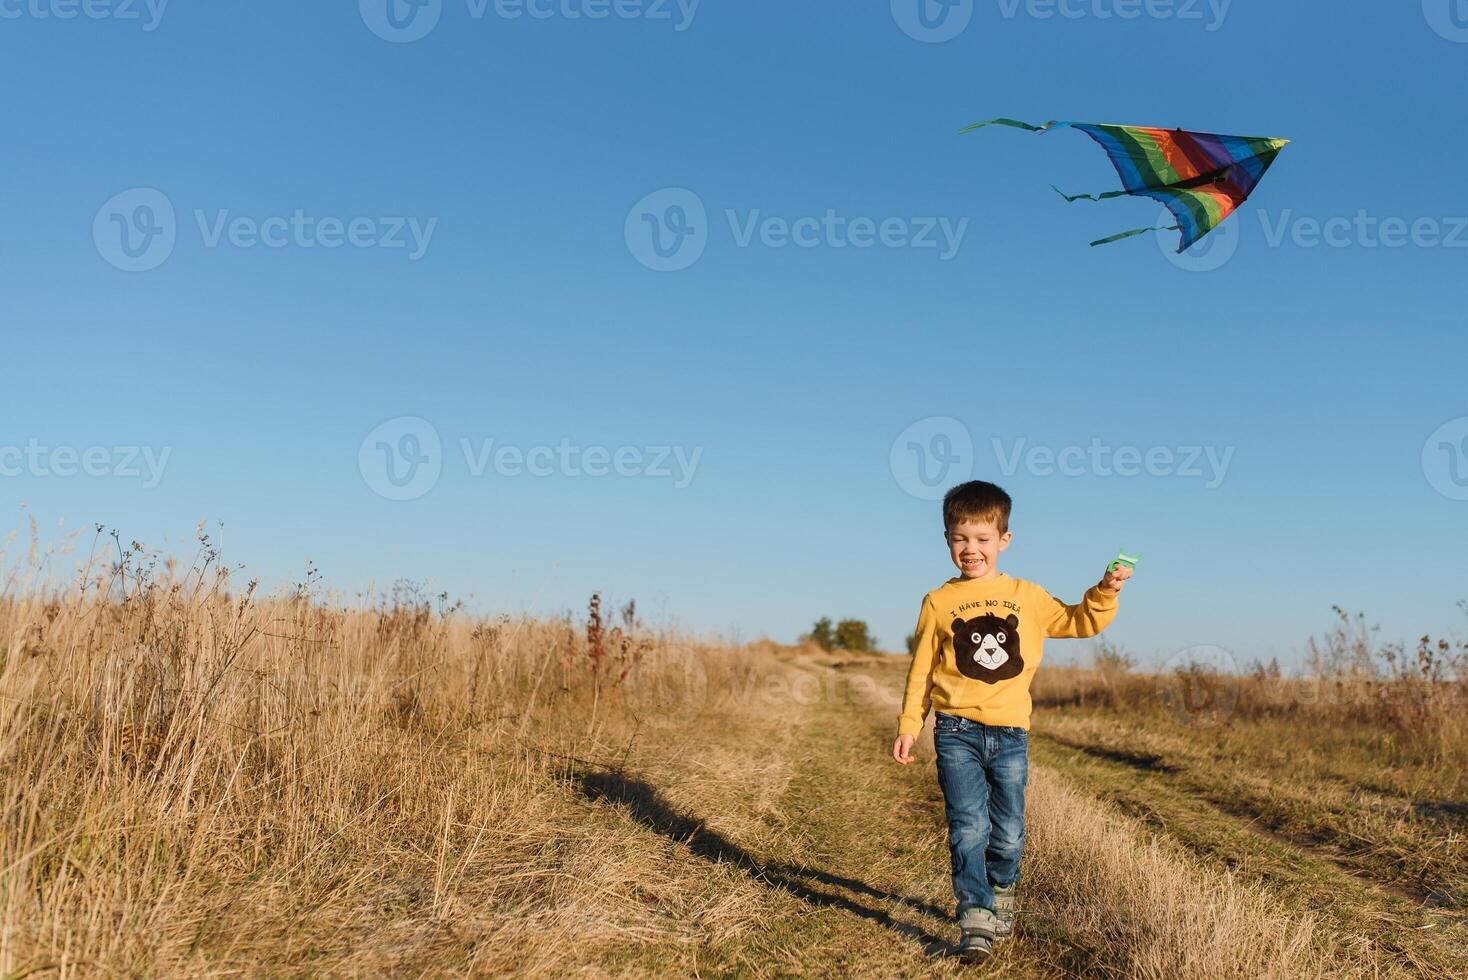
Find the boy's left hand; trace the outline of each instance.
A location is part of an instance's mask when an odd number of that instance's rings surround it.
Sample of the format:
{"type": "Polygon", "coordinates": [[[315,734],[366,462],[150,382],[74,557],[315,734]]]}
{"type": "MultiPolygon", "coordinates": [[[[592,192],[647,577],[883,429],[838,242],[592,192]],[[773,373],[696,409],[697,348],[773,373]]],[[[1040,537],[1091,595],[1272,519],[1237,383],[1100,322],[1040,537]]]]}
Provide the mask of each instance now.
{"type": "Polygon", "coordinates": [[[1134,570],[1123,565],[1117,565],[1114,569],[1108,568],[1099,584],[1100,588],[1119,592],[1122,588],[1125,581],[1134,574],[1134,570]]]}

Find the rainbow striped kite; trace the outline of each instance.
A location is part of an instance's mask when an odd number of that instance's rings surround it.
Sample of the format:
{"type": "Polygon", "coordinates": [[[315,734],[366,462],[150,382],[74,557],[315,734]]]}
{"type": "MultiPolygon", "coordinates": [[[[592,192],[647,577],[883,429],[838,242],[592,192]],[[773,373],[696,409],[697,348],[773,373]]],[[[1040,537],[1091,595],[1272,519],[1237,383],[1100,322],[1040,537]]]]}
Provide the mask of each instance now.
{"type": "Polygon", "coordinates": [[[1053,121],[1039,127],[1009,119],[995,119],[971,125],[960,132],[967,133],[994,123],[1040,133],[1069,126],[1083,131],[1105,149],[1125,189],[1094,195],[1067,195],[1055,188],[1067,201],[1100,200],[1122,196],[1145,196],[1161,202],[1177,220],[1177,225],[1132,230],[1091,242],[1092,247],[1156,230],[1177,230],[1181,232],[1180,253],[1188,248],[1222,222],[1248,198],[1288,140],[1273,138],[1243,137],[1154,128],[1053,121]]]}

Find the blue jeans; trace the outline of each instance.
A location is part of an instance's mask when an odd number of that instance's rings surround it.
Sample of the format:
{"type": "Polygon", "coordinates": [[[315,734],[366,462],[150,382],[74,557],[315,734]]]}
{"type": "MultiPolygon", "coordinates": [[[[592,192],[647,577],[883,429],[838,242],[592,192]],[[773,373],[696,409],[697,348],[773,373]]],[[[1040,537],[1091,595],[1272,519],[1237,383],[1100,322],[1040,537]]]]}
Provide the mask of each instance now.
{"type": "Polygon", "coordinates": [[[993,726],[937,711],[934,732],[938,777],[944,796],[952,866],[952,883],[959,915],[970,906],[994,909],[993,888],[1011,886],[1019,881],[1021,852],[1025,836],[1024,800],[1028,774],[1028,732],[1020,727],[993,726]]]}

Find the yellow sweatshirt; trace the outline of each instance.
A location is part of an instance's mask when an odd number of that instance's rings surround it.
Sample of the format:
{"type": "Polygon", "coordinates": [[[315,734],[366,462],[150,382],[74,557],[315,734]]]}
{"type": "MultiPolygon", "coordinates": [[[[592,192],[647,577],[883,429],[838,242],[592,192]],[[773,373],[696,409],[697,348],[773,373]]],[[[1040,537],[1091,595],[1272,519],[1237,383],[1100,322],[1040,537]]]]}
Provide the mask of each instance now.
{"type": "Polygon", "coordinates": [[[931,708],[989,725],[1029,728],[1031,711],[1030,684],[1040,662],[1045,638],[1086,638],[1100,633],[1116,614],[1118,591],[1092,586],[1078,605],[1066,605],[1036,584],[998,572],[984,579],[952,579],[925,595],[917,626],[917,644],[910,664],[898,734],[919,734],[931,708]]]}

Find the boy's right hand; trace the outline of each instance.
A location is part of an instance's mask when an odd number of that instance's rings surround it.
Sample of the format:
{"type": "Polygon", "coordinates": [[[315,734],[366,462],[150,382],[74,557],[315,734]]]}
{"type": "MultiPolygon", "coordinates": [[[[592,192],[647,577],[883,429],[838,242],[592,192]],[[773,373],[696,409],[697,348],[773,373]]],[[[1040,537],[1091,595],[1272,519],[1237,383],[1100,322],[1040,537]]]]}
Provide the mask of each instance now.
{"type": "Polygon", "coordinates": [[[897,762],[905,765],[914,762],[910,751],[915,740],[915,735],[899,734],[894,743],[892,753],[894,758],[897,762]]]}

